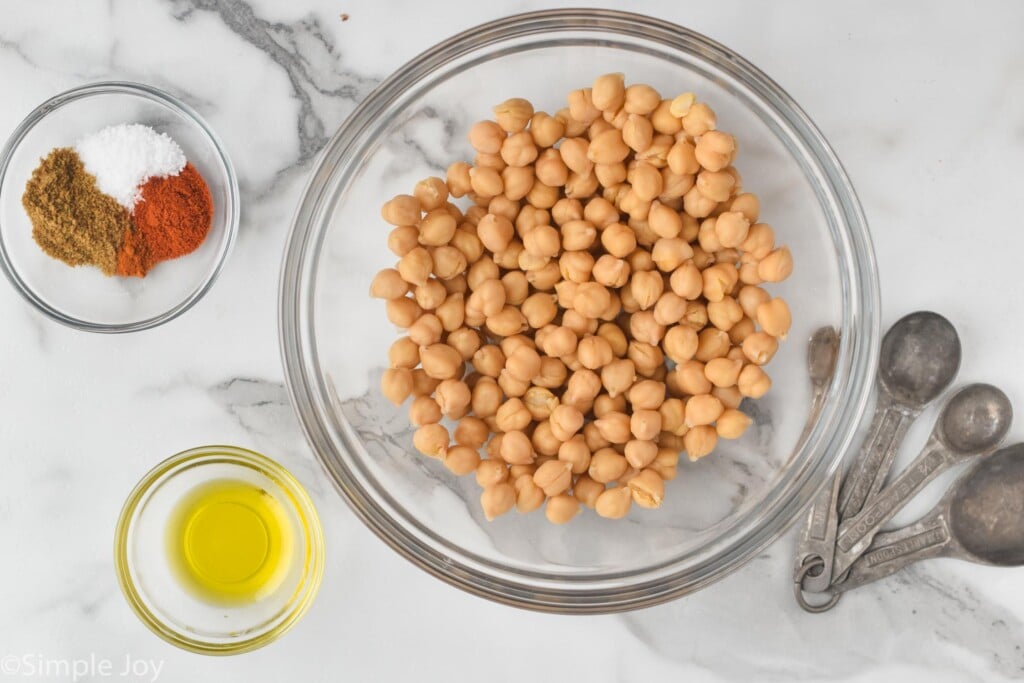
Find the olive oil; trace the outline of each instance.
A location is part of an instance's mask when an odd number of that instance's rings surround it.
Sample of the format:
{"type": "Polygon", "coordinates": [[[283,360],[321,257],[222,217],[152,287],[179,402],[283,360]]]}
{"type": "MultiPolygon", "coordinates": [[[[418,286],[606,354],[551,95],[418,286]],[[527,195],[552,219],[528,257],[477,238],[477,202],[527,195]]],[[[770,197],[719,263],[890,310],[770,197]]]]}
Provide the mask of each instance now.
{"type": "Polygon", "coordinates": [[[188,590],[202,600],[223,605],[235,605],[256,602],[280,586],[292,563],[295,543],[290,523],[283,506],[263,489],[248,482],[230,479],[218,479],[198,486],[183,497],[171,514],[167,531],[167,549],[173,572],[188,590]]]}

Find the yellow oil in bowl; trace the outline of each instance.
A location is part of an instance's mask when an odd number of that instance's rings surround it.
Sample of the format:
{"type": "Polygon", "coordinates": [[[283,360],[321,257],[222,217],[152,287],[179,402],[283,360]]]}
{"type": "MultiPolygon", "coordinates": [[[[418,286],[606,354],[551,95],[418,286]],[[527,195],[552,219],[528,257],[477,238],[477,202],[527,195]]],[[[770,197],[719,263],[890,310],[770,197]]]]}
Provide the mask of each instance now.
{"type": "Polygon", "coordinates": [[[286,511],[280,503],[260,487],[242,480],[218,479],[199,485],[183,497],[175,507],[170,517],[167,530],[167,550],[172,568],[179,581],[195,596],[208,602],[225,605],[236,605],[259,601],[280,586],[287,575],[295,554],[295,541],[286,511]]]}

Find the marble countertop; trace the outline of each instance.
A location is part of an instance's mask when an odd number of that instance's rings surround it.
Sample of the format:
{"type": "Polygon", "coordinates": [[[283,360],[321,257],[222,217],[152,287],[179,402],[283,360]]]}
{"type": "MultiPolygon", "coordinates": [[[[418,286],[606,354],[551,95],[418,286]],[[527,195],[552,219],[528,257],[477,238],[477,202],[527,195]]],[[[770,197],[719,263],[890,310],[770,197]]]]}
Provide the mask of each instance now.
{"type": "MultiPolygon", "coordinates": [[[[0,286],[0,465],[0,680],[72,680],[73,675],[9,669],[10,660],[111,660],[109,674],[93,669],[79,680],[245,681],[490,680],[654,680],[723,681],[1011,680],[1024,676],[1024,586],[1021,573],[938,559],[853,594],[829,615],[806,615],[795,606],[788,586],[794,532],[733,575],[693,596],[659,607],[623,615],[581,618],[535,614],[486,603],[435,580],[398,557],[360,524],[325,480],[297,425],[283,384],[276,332],[277,274],[290,219],[314,156],[355,104],[391,71],[444,36],[502,15],[558,4],[523,0],[476,2],[207,0],[36,2],[6,6],[0,26],[0,136],[5,136],[40,100],[87,81],[115,78],[145,81],[182,96],[205,116],[226,143],[240,178],[243,206],[240,239],[217,286],[187,315],[155,330],[119,337],[67,330],[37,315],[9,286],[0,286]],[[304,620],[279,643],[237,658],[209,658],[184,653],[158,640],[136,619],[118,591],[110,554],[112,531],[123,499],[139,477],[161,458],[190,446],[232,442],[275,456],[308,486],[321,512],[332,555],[318,600],[304,620]]],[[[1024,4],[992,2],[967,13],[960,3],[857,3],[672,3],[638,0],[630,8],[685,25],[736,49],[785,87],[819,125],[852,176],[872,228],[883,286],[884,325],[917,308],[934,308],[958,323],[966,353],[960,379],[998,382],[1019,406],[1024,406],[1024,303],[1016,295],[1023,242],[1024,179],[1024,4]]],[[[924,423],[909,438],[923,439],[924,423]]],[[[1018,424],[1009,440],[1024,436],[1018,424]]]]}

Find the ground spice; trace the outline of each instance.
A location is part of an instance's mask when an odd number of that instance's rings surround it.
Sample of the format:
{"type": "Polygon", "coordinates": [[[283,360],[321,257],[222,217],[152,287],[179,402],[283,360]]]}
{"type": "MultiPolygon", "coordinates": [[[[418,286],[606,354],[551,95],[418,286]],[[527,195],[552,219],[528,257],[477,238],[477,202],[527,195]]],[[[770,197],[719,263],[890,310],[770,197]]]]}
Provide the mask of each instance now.
{"type": "Polygon", "coordinates": [[[57,148],[41,161],[28,182],[22,198],[22,203],[32,222],[34,239],[45,253],[72,266],[95,265],[108,275],[115,274],[124,237],[132,222],[130,213],[114,199],[99,190],[95,177],[86,171],[77,153],[72,148],[57,148]]]}
{"type": "Polygon", "coordinates": [[[135,205],[133,213],[134,224],[129,228],[117,260],[117,274],[125,276],[144,276],[156,263],[189,254],[200,246],[206,237],[211,225],[213,213],[212,197],[206,182],[192,164],[188,162],[179,175],[150,179],[141,188],[141,198],[135,205]]]}

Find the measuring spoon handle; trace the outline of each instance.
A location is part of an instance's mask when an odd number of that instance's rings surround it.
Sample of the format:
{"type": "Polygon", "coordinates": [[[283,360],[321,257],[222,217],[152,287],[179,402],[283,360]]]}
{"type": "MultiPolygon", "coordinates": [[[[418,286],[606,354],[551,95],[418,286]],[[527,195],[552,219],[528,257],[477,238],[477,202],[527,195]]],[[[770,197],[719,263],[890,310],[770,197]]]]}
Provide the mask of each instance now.
{"type": "Polygon", "coordinates": [[[919,413],[896,404],[884,391],[880,391],[878,404],[867,438],[843,484],[840,495],[838,511],[840,519],[850,519],[860,512],[868,499],[882,488],[890,471],[898,449],[909,427],[919,413]]]}
{"type": "Polygon", "coordinates": [[[933,436],[918,457],[886,488],[870,501],[858,515],[842,523],[838,534],[836,555],[833,576],[839,576],[867,549],[878,530],[887,522],[914,496],[940,473],[957,461],[957,457],[946,448],[933,436]]]}
{"type": "Polygon", "coordinates": [[[862,586],[888,576],[917,561],[942,556],[952,540],[945,515],[934,513],[914,524],[894,532],[878,534],[866,552],[852,563],[847,577],[844,581],[833,586],[834,590],[845,591],[862,586]]]}

